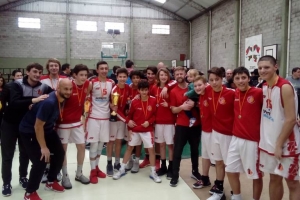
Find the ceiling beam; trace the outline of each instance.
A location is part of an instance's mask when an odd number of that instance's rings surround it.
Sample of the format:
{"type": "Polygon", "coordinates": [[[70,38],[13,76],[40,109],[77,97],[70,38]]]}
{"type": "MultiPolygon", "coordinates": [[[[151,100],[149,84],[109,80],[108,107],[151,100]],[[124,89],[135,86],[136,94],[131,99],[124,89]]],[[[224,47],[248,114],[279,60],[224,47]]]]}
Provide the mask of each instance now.
{"type": "Polygon", "coordinates": [[[17,1],[11,2],[7,4],[5,4],[1,6],[0,7],[0,12],[3,11],[5,11],[16,7],[22,5],[38,1],[40,0],[19,0],[17,1]]]}
{"type": "Polygon", "coordinates": [[[188,20],[191,21],[207,13],[211,10],[212,10],[226,2],[228,0],[222,0],[218,2],[211,6],[207,8],[202,12],[201,12],[198,14],[197,14],[188,20]]]}
{"type": "Polygon", "coordinates": [[[199,11],[202,11],[206,9],[205,7],[192,0],[180,0],[181,2],[186,3],[190,6],[194,8],[199,11]]]}

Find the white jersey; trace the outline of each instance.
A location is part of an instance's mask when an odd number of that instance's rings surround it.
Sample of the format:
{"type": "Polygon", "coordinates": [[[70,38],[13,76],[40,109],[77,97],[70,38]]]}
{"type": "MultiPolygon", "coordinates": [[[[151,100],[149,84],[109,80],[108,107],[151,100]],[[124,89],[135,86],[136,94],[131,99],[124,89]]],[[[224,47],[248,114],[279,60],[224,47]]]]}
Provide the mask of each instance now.
{"type": "Polygon", "coordinates": [[[58,85],[59,81],[63,78],[69,78],[64,76],[61,76],[60,74],[58,79],[54,79],[50,78],[50,75],[44,75],[46,76],[42,76],[40,79],[41,82],[48,85],[49,86],[54,90],[57,90],[58,85]]]}
{"type": "Polygon", "coordinates": [[[96,78],[91,81],[92,83],[92,89],[90,99],[91,97],[91,106],[89,114],[89,118],[91,118],[101,120],[108,120],[110,116],[110,106],[109,108],[110,98],[111,92],[114,85],[114,81],[110,79],[108,79],[104,82],[100,82],[98,78],[96,78]]]}
{"type": "MultiPolygon", "coordinates": [[[[281,95],[281,89],[283,85],[287,84],[293,86],[286,80],[280,77],[279,77],[277,82],[272,88],[268,88],[266,84],[263,85],[263,102],[261,122],[260,129],[260,137],[259,148],[269,154],[274,155],[275,148],[277,140],[281,132],[285,120],[284,107],[281,95]]],[[[294,156],[300,153],[299,145],[300,141],[299,128],[295,125],[289,137],[283,146],[283,151],[282,155],[286,157],[294,156]]],[[[295,113],[297,113],[298,102],[297,95],[294,95],[295,109],[295,113]]]]}

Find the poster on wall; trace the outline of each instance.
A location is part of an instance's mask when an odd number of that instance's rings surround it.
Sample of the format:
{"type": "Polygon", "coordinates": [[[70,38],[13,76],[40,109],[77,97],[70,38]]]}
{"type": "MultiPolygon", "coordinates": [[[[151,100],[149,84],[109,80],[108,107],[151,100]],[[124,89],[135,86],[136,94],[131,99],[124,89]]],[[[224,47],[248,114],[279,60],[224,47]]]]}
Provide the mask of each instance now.
{"type": "Polygon", "coordinates": [[[277,58],[277,49],[278,45],[276,44],[274,45],[264,46],[264,55],[269,55],[273,56],[276,60],[277,58]]]}
{"type": "Polygon", "coordinates": [[[172,68],[175,68],[176,66],[176,60],[174,60],[170,61],[172,62],[172,68]]]}
{"type": "Polygon", "coordinates": [[[259,59],[262,55],[262,34],[254,36],[250,37],[249,37],[245,39],[245,67],[250,71],[252,71],[257,68],[257,64],[259,59]]]}

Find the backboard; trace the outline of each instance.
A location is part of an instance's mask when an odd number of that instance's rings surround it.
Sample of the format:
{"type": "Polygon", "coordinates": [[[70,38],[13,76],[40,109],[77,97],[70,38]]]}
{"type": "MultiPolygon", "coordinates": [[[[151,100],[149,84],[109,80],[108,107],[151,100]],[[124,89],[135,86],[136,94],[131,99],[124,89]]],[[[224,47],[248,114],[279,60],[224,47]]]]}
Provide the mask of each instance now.
{"type": "Polygon", "coordinates": [[[118,58],[121,58],[126,59],[127,57],[127,43],[117,42],[102,42],[101,57],[102,58],[112,58],[115,56],[113,55],[118,55],[118,58]]]}

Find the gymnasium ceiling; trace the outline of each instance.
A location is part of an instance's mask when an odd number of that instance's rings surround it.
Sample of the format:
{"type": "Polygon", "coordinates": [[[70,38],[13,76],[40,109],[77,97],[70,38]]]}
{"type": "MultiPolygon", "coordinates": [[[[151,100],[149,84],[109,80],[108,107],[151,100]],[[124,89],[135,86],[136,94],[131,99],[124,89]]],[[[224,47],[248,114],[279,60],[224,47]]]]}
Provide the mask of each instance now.
{"type": "MultiPolygon", "coordinates": [[[[152,9],[164,10],[174,15],[182,18],[186,20],[191,20],[197,17],[213,7],[226,0],[167,0],[163,3],[159,3],[158,1],[163,1],[161,0],[125,0],[127,1],[143,5],[149,7],[154,8],[152,9]]],[[[38,0],[0,0],[0,7],[7,6],[11,5],[9,6],[16,5],[16,6],[20,5],[37,1],[38,0]]],[[[112,0],[100,0],[98,1],[102,3],[105,2],[112,2],[112,0]]],[[[83,2],[87,1],[88,3],[88,0],[80,0],[83,2]]],[[[72,0],[67,0],[70,2],[72,2],[72,0]]],[[[93,2],[98,2],[94,0],[93,0],[93,2]]],[[[68,1],[66,0],[64,1],[66,2],[68,1]]],[[[48,0],[43,0],[46,1],[48,0]]]]}

